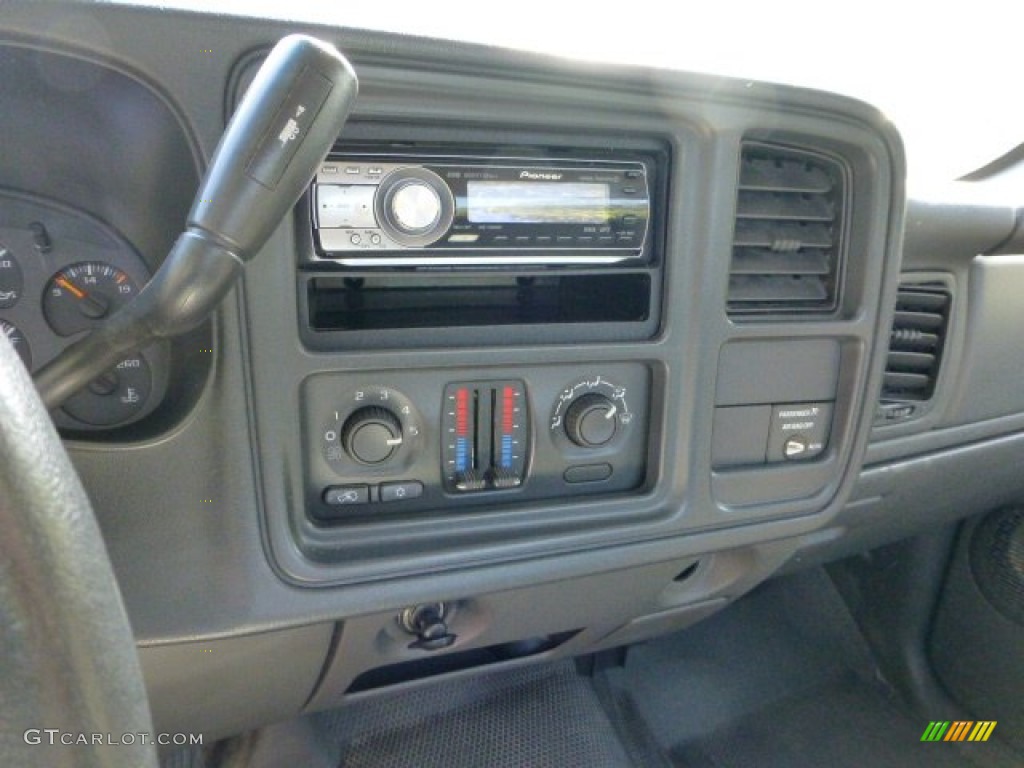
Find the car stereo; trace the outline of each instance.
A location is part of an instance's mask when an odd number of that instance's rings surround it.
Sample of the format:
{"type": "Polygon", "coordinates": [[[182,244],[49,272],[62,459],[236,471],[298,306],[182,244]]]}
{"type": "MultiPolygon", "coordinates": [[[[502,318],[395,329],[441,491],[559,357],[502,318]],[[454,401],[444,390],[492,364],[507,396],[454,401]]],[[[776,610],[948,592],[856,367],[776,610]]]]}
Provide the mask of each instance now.
{"type": "Polygon", "coordinates": [[[347,265],[400,267],[601,264],[641,262],[648,258],[652,211],[649,178],[653,173],[652,162],[645,158],[513,157],[377,153],[373,154],[348,153],[329,157],[319,169],[310,194],[317,260],[347,265]]]}

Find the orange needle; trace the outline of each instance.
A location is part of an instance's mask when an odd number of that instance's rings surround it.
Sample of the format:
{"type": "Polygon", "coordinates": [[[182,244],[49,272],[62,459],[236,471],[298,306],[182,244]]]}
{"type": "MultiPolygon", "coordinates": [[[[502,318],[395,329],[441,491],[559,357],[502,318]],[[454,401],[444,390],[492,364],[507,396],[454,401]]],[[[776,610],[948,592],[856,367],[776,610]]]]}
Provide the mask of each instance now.
{"type": "Polygon", "coordinates": [[[56,280],[56,283],[67,290],[80,299],[86,298],[86,293],[82,291],[70,283],[65,278],[61,277],[56,280]]]}

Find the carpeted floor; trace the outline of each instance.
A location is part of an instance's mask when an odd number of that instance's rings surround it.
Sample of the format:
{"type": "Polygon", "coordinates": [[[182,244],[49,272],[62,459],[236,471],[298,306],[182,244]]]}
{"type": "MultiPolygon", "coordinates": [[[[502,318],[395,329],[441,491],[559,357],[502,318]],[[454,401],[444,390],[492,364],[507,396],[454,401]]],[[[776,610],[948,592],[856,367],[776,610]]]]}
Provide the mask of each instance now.
{"type": "Polygon", "coordinates": [[[771,581],[695,628],[631,648],[625,666],[601,670],[592,677],[580,675],[571,661],[488,672],[367,698],[336,710],[269,727],[234,742],[210,768],[630,768],[861,768],[956,768],[1002,768],[1024,764],[999,744],[921,743],[928,718],[911,713],[879,677],[869,649],[825,571],[817,569],[771,581]]]}
{"type": "Polygon", "coordinates": [[[896,768],[1021,765],[998,744],[921,743],[920,738],[929,721],[910,712],[879,677],[868,648],[828,576],[819,569],[771,581],[721,613],[687,631],[633,648],[625,668],[608,672],[613,697],[638,711],[660,748],[677,768],[789,768],[801,766],[896,768]]]}

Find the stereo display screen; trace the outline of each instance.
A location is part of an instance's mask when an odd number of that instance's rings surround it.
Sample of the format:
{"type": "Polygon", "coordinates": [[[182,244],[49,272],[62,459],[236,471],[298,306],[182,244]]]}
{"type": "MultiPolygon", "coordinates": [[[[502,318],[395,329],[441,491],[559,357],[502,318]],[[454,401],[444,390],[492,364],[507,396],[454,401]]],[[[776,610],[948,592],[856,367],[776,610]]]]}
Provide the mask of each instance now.
{"type": "Polygon", "coordinates": [[[527,223],[552,224],[605,224],[611,219],[610,189],[608,184],[592,183],[529,181],[467,181],[467,215],[470,222],[478,224],[504,224],[527,223]]]}

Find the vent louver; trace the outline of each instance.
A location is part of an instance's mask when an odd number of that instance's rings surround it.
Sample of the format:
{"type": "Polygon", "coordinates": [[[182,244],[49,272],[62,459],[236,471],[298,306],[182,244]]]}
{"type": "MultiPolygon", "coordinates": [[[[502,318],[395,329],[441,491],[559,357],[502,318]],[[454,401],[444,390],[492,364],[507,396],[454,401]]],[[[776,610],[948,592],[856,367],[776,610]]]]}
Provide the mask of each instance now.
{"type": "Polygon", "coordinates": [[[809,313],[829,313],[837,307],[841,269],[845,196],[845,175],[841,164],[824,156],[794,149],[758,144],[746,144],[742,152],[727,308],[730,315],[809,313]]]}
{"type": "Polygon", "coordinates": [[[951,302],[951,294],[946,288],[921,285],[903,285],[898,289],[897,301],[881,395],[883,409],[889,404],[925,402],[933,396],[940,366],[951,302]]]}

